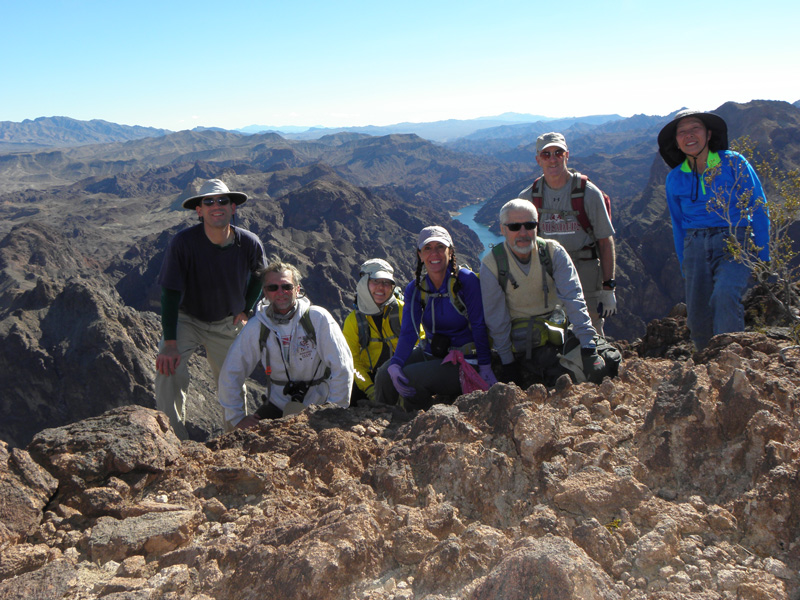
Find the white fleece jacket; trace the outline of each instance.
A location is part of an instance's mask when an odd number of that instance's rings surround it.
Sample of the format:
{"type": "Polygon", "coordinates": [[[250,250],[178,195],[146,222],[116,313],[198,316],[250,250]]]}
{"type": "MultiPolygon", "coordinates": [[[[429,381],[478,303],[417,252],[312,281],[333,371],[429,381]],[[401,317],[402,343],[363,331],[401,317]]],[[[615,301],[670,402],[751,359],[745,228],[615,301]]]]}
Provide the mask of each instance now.
{"type": "Polygon", "coordinates": [[[352,356],[341,329],[327,310],[311,304],[307,298],[299,298],[297,311],[288,324],[279,326],[266,315],[266,306],[262,306],[254,317],[250,319],[230,348],[221,370],[218,387],[218,399],[225,412],[225,419],[233,426],[246,416],[239,395],[243,383],[260,362],[265,366],[264,355],[268,351],[271,370],[270,402],[282,410],[290,399],[282,392],[286,381],[309,381],[321,378],[327,366],[332,372],[327,380],[310,388],[303,402],[305,406],[329,402],[345,408],[349,405],[354,369],[352,356]],[[316,346],[300,322],[301,315],[309,311],[316,335],[316,346]],[[264,352],[260,352],[259,341],[262,323],[270,330],[264,352]],[[287,355],[282,355],[281,335],[287,333],[291,336],[287,355]]]}

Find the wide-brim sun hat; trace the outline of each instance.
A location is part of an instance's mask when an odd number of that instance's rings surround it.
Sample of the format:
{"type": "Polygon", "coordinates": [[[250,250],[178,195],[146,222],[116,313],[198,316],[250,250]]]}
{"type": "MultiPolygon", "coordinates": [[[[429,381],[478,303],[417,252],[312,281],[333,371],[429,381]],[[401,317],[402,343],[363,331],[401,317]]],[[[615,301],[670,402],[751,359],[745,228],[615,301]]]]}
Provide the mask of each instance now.
{"type": "Polygon", "coordinates": [[[211,179],[204,182],[200,189],[198,194],[187,199],[182,202],[183,208],[192,210],[196,208],[203,198],[208,196],[227,195],[235,205],[242,205],[248,198],[247,194],[239,192],[231,192],[225,183],[218,179],[211,179]]]}
{"type": "Polygon", "coordinates": [[[429,226],[422,229],[418,235],[418,240],[417,245],[420,250],[427,244],[434,241],[440,242],[449,247],[453,246],[452,238],[446,229],[440,226],[429,226]]]}
{"type": "Polygon", "coordinates": [[[727,125],[723,118],[715,114],[688,109],[678,112],[670,122],[662,128],[658,135],[659,153],[670,168],[675,168],[685,160],[686,156],[678,147],[676,139],[676,133],[679,122],[684,118],[693,117],[699,119],[712,134],[708,144],[709,151],[716,152],[728,149],[727,125]]]}

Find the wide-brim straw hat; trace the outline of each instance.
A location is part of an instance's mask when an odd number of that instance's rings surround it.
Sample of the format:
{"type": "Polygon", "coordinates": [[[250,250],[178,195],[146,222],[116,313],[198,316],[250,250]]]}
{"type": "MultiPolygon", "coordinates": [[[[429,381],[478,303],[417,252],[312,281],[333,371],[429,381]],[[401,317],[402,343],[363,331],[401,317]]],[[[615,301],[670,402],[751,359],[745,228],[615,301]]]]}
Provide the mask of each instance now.
{"type": "Polygon", "coordinates": [[[672,121],[663,127],[658,136],[659,152],[670,168],[675,168],[685,160],[686,156],[678,147],[676,139],[677,124],[686,117],[695,117],[702,121],[706,128],[712,132],[708,145],[710,151],[717,152],[728,149],[727,124],[721,117],[715,114],[688,109],[677,112],[672,121]]]}
{"type": "Polygon", "coordinates": [[[239,192],[231,192],[225,183],[218,179],[211,179],[204,182],[200,189],[199,194],[184,200],[182,204],[183,208],[192,210],[196,208],[203,198],[208,196],[227,195],[235,205],[242,205],[248,198],[247,194],[239,192]]]}

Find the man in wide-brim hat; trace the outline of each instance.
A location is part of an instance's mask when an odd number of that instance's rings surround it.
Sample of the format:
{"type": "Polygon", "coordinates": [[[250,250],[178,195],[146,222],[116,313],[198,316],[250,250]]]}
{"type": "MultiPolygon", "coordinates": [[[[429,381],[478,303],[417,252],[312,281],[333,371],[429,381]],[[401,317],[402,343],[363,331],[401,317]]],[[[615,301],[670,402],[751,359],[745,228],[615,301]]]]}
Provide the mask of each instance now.
{"type": "Polygon", "coordinates": [[[199,190],[198,194],[186,199],[182,203],[183,208],[188,209],[197,209],[204,199],[209,198],[225,197],[229,198],[234,205],[238,206],[246,202],[248,198],[246,194],[239,192],[231,192],[225,183],[218,179],[211,179],[204,182],[199,190]]]}
{"type": "Polygon", "coordinates": [[[769,218],[764,192],[755,170],[741,154],[728,150],[727,125],[721,117],[712,113],[683,109],[658,134],[659,152],[671,169],[666,181],[666,195],[672,222],[675,247],[684,278],[688,320],[692,339],[698,350],[705,348],[713,335],[744,330],[744,309],[741,301],[750,276],[750,268],[732,257],[728,249],[729,236],[735,235],[742,248],[764,261],[769,261],[769,218]]]}
{"type": "MultiPolygon", "coordinates": [[[[186,397],[189,385],[188,360],[200,346],[204,346],[215,384],[229,348],[246,321],[261,292],[261,282],[255,274],[266,264],[264,250],[258,236],[230,224],[237,208],[247,200],[247,194],[229,191],[225,183],[218,179],[210,179],[203,183],[198,193],[183,201],[183,208],[195,211],[202,222],[178,233],[171,241],[166,251],[158,281],[162,288],[162,322],[163,334],[156,362],[156,407],[167,414],[176,433],[182,439],[189,438],[185,427],[186,411],[186,397]]],[[[242,387],[241,401],[246,408],[246,393],[242,387]]]]}

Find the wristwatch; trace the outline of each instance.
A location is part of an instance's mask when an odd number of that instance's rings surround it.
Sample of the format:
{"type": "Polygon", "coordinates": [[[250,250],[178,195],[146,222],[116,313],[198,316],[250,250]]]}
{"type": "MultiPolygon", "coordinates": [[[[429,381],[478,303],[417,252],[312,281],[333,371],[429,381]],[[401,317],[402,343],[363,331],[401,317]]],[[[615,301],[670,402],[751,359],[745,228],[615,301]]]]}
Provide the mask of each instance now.
{"type": "Polygon", "coordinates": [[[616,287],[616,283],[615,279],[610,279],[602,282],[603,287],[609,287],[613,291],[616,287]]]}

